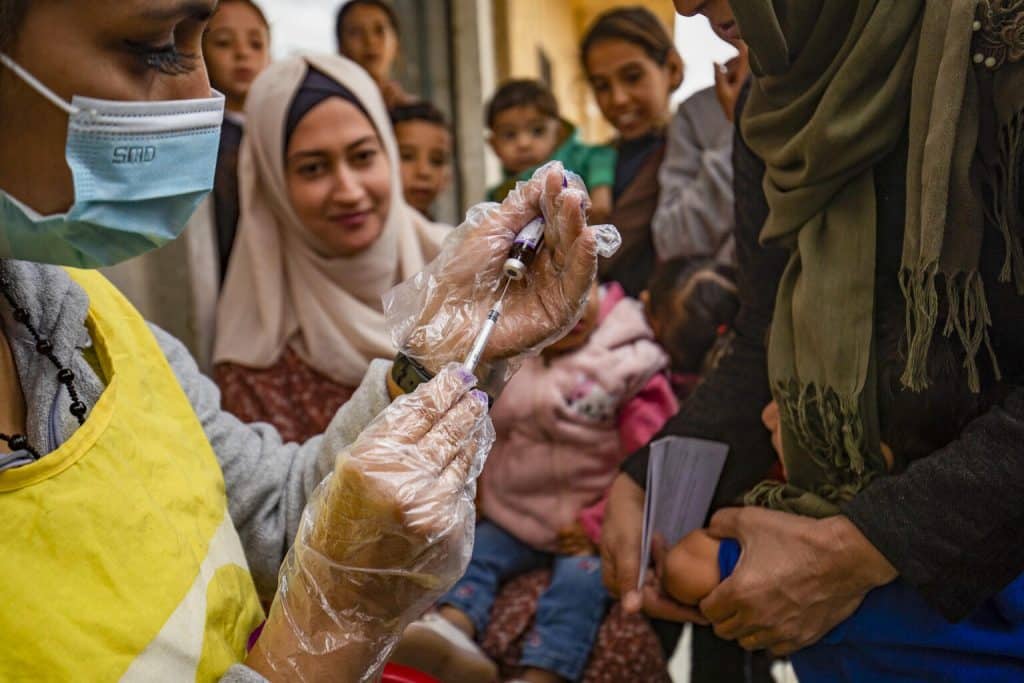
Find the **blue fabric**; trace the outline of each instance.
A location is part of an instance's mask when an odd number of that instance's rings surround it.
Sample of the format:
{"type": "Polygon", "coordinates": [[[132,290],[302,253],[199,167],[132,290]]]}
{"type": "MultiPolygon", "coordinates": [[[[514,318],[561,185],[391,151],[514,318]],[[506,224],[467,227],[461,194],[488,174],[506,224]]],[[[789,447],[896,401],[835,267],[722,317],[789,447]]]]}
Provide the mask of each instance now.
{"type": "Polygon", "coordinates": [[[526,637],[520,665],[551,671],[568,680],[575,681],[582,677],[610,599],[602,584],[600,559],[592,556],[572,557],[549,554],[533,549],[491,522],[483,521],[478,525],[471,561],[463,577],[438,603],[457,608],[470,618],[479,635],[486,630],[495,599],[502,582],[535,569],[550,567],[553,571],[551,583],[540,597],[532,631],[526,637]]]}
{"type": "MultiPolygon", "coordinates": [[[[958,623],[950,623],[925,602],[909,583],[899,580],[870,592],[856,612],[826,635],[821,641],[791,656],[792,663],[801,683],[852,682],[870,681],[880,683],[1017,683],[1024,681],[1024,579],[1022,575],[968,618],[958,623]]],[[[724,539],[719,549],[718,561],[722,579],[731,575],[739,559],[741,546],[733,539],[724,539]]]]}

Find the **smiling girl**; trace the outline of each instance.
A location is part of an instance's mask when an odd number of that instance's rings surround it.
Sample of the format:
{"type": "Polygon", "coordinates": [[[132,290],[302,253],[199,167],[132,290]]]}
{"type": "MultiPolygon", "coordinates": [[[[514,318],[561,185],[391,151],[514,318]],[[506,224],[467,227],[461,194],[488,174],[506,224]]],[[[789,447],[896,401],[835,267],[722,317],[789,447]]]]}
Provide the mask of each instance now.
{"type": "Polygon", "coordinates": [[[203,37],[203,53],[212,86],[225,94],[225,117],[222,129],[213,197],[213,204],[218,248],[220,281],[223,282],[236,234],[239,215],[238,176],[238,157],[244,124],[244,109],[246,98],[253,82],[270,63],[270,40],[269,25],[261,9],[251,0],[222,0],[213,16],[203,37]]]}
{"type": "Polygon", "coordinates": [[[392,75],[400,54],[400,35],[398,14],[387,0],[348,0],[338,11],[336,23],[336,36],[340,54],[354,61],[367,71],[377,84],[389,108],[412,103],[416,99],[404,90],[401,85],[392,75]]]}
{"type": "Polygon", "coordinates": [[[612,10],[598,17],[584,36],[581,45],[581,59],[595,98],[604,118],[616,129],[618,155],[613,193],[615,207],[609,221],[618,227],[624,243],[617,255],[601,264],[601,280],[620,282],[628,294],[635,297],[642,291],[653,269],[655,254],[650,227],[658,199],[658,173],[666,148],[666,126],[670,116],[670,96],[683,82],[683,62],[667,30],[648,9],[633,7],[612,10]]]}

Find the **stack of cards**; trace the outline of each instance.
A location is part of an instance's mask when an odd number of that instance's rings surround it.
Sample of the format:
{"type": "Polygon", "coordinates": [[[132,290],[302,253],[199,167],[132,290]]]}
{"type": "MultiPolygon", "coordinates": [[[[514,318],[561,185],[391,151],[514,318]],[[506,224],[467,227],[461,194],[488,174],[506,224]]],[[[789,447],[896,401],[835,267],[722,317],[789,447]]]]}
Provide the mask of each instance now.
{"type": "Polygon", "coordinates": [[[654,537],[659,534],[670,548],[687,534],[703,526],[729,450],[726,444],[698,439],[672,436],[661,439],[651,444],[647,481],[638,588],[643,586],[650,561],[651,544],[654,537]]]}

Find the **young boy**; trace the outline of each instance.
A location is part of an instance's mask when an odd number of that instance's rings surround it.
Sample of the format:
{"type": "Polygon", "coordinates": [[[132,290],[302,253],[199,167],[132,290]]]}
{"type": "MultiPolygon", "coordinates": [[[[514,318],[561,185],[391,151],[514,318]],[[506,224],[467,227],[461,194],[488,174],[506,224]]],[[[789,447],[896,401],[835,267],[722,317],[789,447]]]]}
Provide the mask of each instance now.
{"type": "Polygon", "coordinates": [[[583,178],[591,197],[589,216],[592,225],[606,222],[611,212],[617,151],[607,146],[588,146],[579,141],[575,127],[560,116],[557,101],[549,89],[535,80],[514,80],[505,83],[494,95],[487,109],[486,123],[490,132],[489,142],[502,164],[506,179],[488,192],[488,200],[501,201],[513,189],[517,181],[527,180],[536,168],[549,161],[556,160],[583,178]]]}
{"type": "Polygon", "coordinates": [[[399,148],[401,179],[406,202],[425,216],[433,220],[431,208],[438,196],[449,187],[452,175],[452,137],[443,114],[429,102],[416,102],[411,104],[397,106],[391,109],[391,117],[399,148]]]}

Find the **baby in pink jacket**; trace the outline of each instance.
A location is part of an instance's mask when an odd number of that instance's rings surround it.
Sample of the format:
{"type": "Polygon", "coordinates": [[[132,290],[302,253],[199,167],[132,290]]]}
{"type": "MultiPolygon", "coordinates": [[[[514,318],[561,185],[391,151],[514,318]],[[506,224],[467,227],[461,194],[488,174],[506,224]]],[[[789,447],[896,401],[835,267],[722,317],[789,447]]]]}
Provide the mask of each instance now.
{"type": "Polygon", "coordinates": [[[548,349],[543,356],[528,360],[508,384],[491,413],[498,437],[481,480],[481,515],[530,546],[548,553],[581,554],[587,549],[594,555],[600,539],[600,508],[624,458],[648,442],[679,408],[667,376],[669,358],[656,341],[640,302],[627,297],[617,283],[593,291],[585,316],[571,333],[548,349]]]}
{"type": "Polygon", "coordinates": [[[526,670],[525,681],[580,680],[611,598],[602,585],[600,560],[597,554],[602,503],[623,459],[655,435],[679,407],[668,378],[669,357],[657,344],[640,302],[626,297],[618,284],[593,288],[586,311],[578,326],[539,357],[527,360],[496,401],[491,413],[498,437],[481,478],[481,513],[471,562],[464,577],[439,602],[439,614],[407,631],[401,650],[440,654],[445,645],[432,640],[465,641],[460,661],[429,669],[444,680],[489,681],[495,670],[468,638],[484,633],[498,589],[510,578],[546,566],[553,570],[552,582],[539,600],[533,631],[526,638],[520,663],[526,670]]]}

